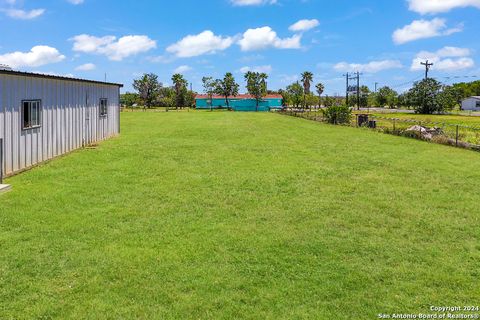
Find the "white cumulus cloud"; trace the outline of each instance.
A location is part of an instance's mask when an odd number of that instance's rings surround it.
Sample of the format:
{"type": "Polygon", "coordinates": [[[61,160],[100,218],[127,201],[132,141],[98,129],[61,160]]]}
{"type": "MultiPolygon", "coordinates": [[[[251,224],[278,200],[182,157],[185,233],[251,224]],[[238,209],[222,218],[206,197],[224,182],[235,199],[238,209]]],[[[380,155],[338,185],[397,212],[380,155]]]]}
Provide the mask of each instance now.
{"type": "Polygon", "coordinates": [[[410,10],[422,14],[428,14],[448,12],[449,11],[456,8],[463,8],[471,6],[473,7],[480,8],[480,0],[408,0],[410,10]]]}
{"type": "Polygon", "coordinates": [[[52,71],[39,71],[35,70],[31,72],[33,73],[47,75],[61,77],[72,78],[76,77],[73,74],[69,73],[65,74],[59,73],[52,71]]]}
{"type": "Polygon", "coordinates": [[[265,73],[270,74],[272,71],[272,66],[270,65],[262,65],[264,66],[259,66],[249,67],[247,66],[240,68],[240,72],[242,73],[246,73],[250,71],[254,72],[265,73]]]}
{"type": "Polygon", "coordinates": [[[431,20],[416,20],[400,29],[398,29],[394,32],[392,37],[395,44],[402,44],[420,39],[424,39],[433,37],[444,36],[463,31],[463,26],[458,26],[454,28],[447,28],[446,21],[447,20],[439,18],[435,18],[431,20]]]}
{"type": "Polygon", "coordinates": [[[380,60],[378,61],[372,61],[365,64],[353,63],[341,62],[334,65],[334,70],[342,72],[350,72],[355,71],[371,73],[375,73],[386,70],[398,68],[402,68],[401,62],[397,60],[380,60]]]}
{"type": "Polygon", "coordinates": [[[420,65],[427,60],[432,63],[433,63],[432,70],[447,71],[451,71],[471,68],[475,66],[475,62],[471,57],[471,50],[467,48],[451,47],[445,47],[435,52],[422,51],[418,53],[412,62],[411,69],[413,71],[417,71],[424,70],[426,66],[420,65]]]}
{"type": "Polygon", "coordinates": [[[231,0],[231,3],[235,6],[258,6],[268,4],[276,4],[277,2],[277,0],[231,0]]]}
{"type": "Polygon", "coordinates": [[[307,31],[316,27],[321,23],[316,19],[307,20],[309,19],[304,19],[298,21],[289,27],[290,32],[291,31],[298,32],[307,31]]]}
{"type": "Polygon", "coordinates": [[[207,30],[195,35],[189,35],[185,37],[176,43],[171,45],[167,48],[167,52],[174,54],[178,57],[184,58],[191,57],[199,56],[205,54],[212,54],[216,52],[225,50],[231,46],[234,42],[233,38],[229,37],[224,37],[215,35],[211,30],[207,30]]]}
{"type": "Polygon", "coordinates": [[[301,48],[301,35],[295,35],[289,38],[282,39],[278,37],[277,33],[269,27],[265,26],[260,28],[253,29],[249,29],[243,33],[242,38],[237,42],[240,46],[242,51],[246,51],[259,50],[266,49],[271,47],[279,49],[297,49],[301,48]]]}
{"type": "Polygon", "coordinates": [[[176,73],[180,74],[183,74],[193,69],[189,66],[187,65],[183,65],[178,67],[174,70],[175,75],[176,73]]]}
{"type": "Polygon", "coordinates": [[[101,54],[106,56],[111,60],[116,61],[120,61],[128,57],[141,53],[146,52],[152,49],[156,48],[156,42],[145,35],[134,35],[124,36],[118,39],[114,36],[97,37],[89,35],[83,34],[75,36],[70,40],[74,40],[73,50],[79,52],[101,54]]]}
{"type": "Polygon", "coordinates": [[[18,9],[10,8],[12,9],[2,9],[3,12],[8,16],[15,19],[28,20],[36,18],[44,14],[45,13],[45,9],[35,9],[27,11],[26,10],[18,9]]]}
{"type": "Polygon", "coordinates": [[[81,65],[76,68],[75,70],[80,71],[89,71],[94,70],[96,69],[96,65],[92,63],[88,63],[81,65]]]}
{"type": "Polygon", "coordinates": [[[0,55],[0,64],[4,64],[9,66],[13,68],[30,67],[37,67],[53,63],[59,62],[65,59],[65,56],[63,55],[55,48],[47,46],[35,46],[28,52],[21,52],[19,51],[0,55]]]}

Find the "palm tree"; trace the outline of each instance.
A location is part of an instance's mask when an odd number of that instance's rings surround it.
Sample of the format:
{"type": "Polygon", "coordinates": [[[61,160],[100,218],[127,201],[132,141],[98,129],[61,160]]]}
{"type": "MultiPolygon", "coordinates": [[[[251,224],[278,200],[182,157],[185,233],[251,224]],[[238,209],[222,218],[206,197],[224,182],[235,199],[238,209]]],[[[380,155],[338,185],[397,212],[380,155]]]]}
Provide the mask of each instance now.
{"type": "Polygon", "coordinates": [[[179,106],[184,103],[184,99],[183,92],[186,87],[187,87],[188,83],[181,74],[174,74],[172,77],[172,81],[174,85],[176,96],[176,108],[177,110],[179,106]]]}
{"type": "Polygon", "coordinates": [[[239,86],[236,82],[234,77],[232,73],[228,72],[224,75],[224,79],[220,79],[216,81],[216,88],[215,90],[218,95],[221,95],[225,97],[226,104],[228,109],[230,109],[229,101],[228,97],[231,96],[238,96],[239,86]]]}
{"type": "Polygon", "coordinates": [[[245,75],[245,80],[247,84],[247,89],[250,95],[254,97],[256,101],[256,110],[258,113],[259,102],[267,93],[267,83],[268,75],[265,73],[261,73],[248,71],[245,75]]]}
{"type": "Polygon", "coordinates": [[[310,94],[311,83],[313,80],[313,73],[309,72],[310,71],[306,71],[301,74],[302,79],[301,79],[304,89],[304,108],[306,104],[306,95],[309,94],[310,94]]]}
{"type": "Polygon", "coordinates": [[[319,98],[319,108],[321,105],[321,97],[323,93],[325,88],[323,84],[322,83],[318,83],[316,86],[316,90],[318,94],[319,98]]]}

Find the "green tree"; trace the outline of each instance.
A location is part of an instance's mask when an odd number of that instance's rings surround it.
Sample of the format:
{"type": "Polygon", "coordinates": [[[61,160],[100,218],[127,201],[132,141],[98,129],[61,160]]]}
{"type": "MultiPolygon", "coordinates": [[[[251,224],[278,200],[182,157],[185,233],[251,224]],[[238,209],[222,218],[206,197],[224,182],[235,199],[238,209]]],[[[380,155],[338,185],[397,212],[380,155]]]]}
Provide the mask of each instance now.
{"type": "Polygon", "coordinates": [[[203,77],[202,80],[204,92],[208,97],[208,102],[210,105],[210,109],[212,109],[213,103],[213,95],[215,94],[215,90],[217,86],[217,81],[215,80],[211,77],[203,77]]]}
{"type": "Polygon", "coordinates": [[[453,85],[454,89],[458,92],[459,96],[459,104],[464,99],[471,96],[480,96],[480,80],[479,80],[467,83],[463,82],[461,83],[457,83],[453,85]]]}
{"type": "Polygon", "coordinates": [[[414,83],[413,87],[409,90],[409,94],[411,101],[412,105],[415,109],[416,113],[423,114],[432,114],[436,112],[442,112],[444,107],[444,106],[438,103],[437,96],[441,91],[442,87],[441,83],[434,79],[429,78],[418,82],[414,83]]]}
{"type": "Polygon", "coordinates": [[[371,92],[368,96],[367,101],[368,99],[368,105],[371,107],[377,107],[379,106],[378,101],[378,96],[376,92],[371,92]]]}
{"type": "Polygon", "coordinates": [[[228,97],[231,96],[237,96],[239,91],[239,86],[236,82],[234,77],[232,73],[228,72],[229,73],[226,73],[223,79],[217,79],[216,84],[215,93],[224,97],[226,102],[227,108],[231,107],[230,106],[228,97]]]}
{"type": "Polygon", "coordinates": [[[171,108],[174,108],[176,104],[175,97],[176,97],[174,88],[169,87],[161,87],[157,96],[156,104],[160,107],[164,107],[167,110],[171,108]]]}
{"type": "Polygon", "coordinates": [[[314,87],[316,87],[316,91],[318,95],[319,101],[318,99],[319,103],[319,107],[321,104],[322,99],[322,95],[324,92],[325,88],[324,84],[320,83],[319,83],[314,87]]]}
{"type": "Polygon", "coordinates": [[[411,98],[409,93],[407,92],[400,94],[397,99],[397,104],[398,108],[407,109],[409,109],[411,106],[411,98]]]}
{"type": "Polygon", "coordinates": [[[462,99],[461,94],[458,89],[452,86],[443,86],[441,90],[438,94],[436,98],[437,102],[442,110],[448,110],[448,111],[452,110],[460,104],[462,99]]]}
{"type": "Polygon", "coordinates": [[[311,93],[305,96],[305,104],[311,111],[311,109],[313,106],[317,106],[320,104],[319,101],[320,98],[317,96],[311,93]]]}
{"type": "Polygon", "coordinates": [[[311,84],[313,80],[313,73],[309,72],[310,71],[306,71],[301,74],[301,81],[303,86],[304,94],[304,102],[303,106],[306,107],[306,95],[310,94],[311,84]]]}
{"type": "Polygon", "coordinates": [[[286,90],[282,89],[281,88],[278,92],[282,97],[282,107],[288,107],[291,103],[291,98],[289,94],[286,90]]]}
{"type": "Polygon", "coordinates": [[[194,91],[188,90],[187,90],[185,94],[185,106],[189,108],[195,108],[195,100],[196,94],[194,91]]]}
{"type": "Polygon", "coordinates": [[[286,90],[290,98],[290,103],[296,108],[297,108],[301,105],[304,94],[304,88],[297,82],[295,82],[287,87],[286,90]]]}
{"type": "Polygon", "coordinates": [[[394,90],[387,86],[383,86],[385,87],[380,88],[376,96],[378,105],[381,107],[383,107],[387,106],[391,108],[394,108],[396,104],[396,100],[398,96],[398,93],[394,90]]]}
{"type": "Polygon", "coordinates": [[[336,105],[334,106],[330,106],[325,109],[322,110],[324,118],[328,123],[337,125],[338,124],[346,124],[350,123],[352,115],[352,113],[351,109],[347,106],[340,106],[336,105]]]}
{"type": "Polygon", "coordinates": [[[259,102],[267,93],[266,81],[268,77],[268,75],[264,73],[252,72],[250,71],[245,74],[246,85],[248,93],[254,97],[256,101],[256,111],[258,111],[259,102]]]}
{"type": "Polygon", "coordinates": [[[371,93],[369,88],[366,86],[364,85],[360,87],[359,104],[360,107],[365,108],[369,106],[368,99],[368,98],[370,94],[371,93]]]}
{"type": "Polygon", "coordinates": [[[335,98],[333,97],[331,97],[327,95],[327,96],[323,98],[323,105],[328,108],[329,107],[330,107],[336,104],[335,98]]]}
{"type": "Polygon", "coordinates": [[[152,107],[155,101],[160,88],[162,87],[158,80],[158,76],[152,73],[148,74],[144,74],[141,78],[134,80],[133,84],[133,88],[138,92],[140,99],[144,106],[148,108],[152,107]]]}
{"type": "Polygon", "coordinates": [[[172,77],[172,81],[174,85],[175,93],[175,99],[176,103],[175,105],[177,109],[186,106],[186,99],[188,82],[187,81],[181,74],[174,74],[172,77]]]}
{"type": "Polygon", "coordinates": [[[121,106],[122,105],[127,107],[131,107],[135,104],[139,102],[139,96],[137,93],[133,93],[127,92],[123,94],[121,94],[120,99],[121,106]]]}

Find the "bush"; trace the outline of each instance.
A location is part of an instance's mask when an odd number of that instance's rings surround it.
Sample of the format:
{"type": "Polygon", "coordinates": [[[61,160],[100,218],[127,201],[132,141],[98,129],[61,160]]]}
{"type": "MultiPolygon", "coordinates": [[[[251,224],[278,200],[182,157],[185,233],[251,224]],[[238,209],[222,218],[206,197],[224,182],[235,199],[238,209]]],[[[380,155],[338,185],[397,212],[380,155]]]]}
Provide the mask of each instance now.
{"type": "Polygon", "coordinates": [[[351,109],[347,106],[330,106],[325,109],[321,110],[323,111],[323,115],[326,121],[331,124],[349,124],[351,120],[352,116],[352,113],[351,109]]]}

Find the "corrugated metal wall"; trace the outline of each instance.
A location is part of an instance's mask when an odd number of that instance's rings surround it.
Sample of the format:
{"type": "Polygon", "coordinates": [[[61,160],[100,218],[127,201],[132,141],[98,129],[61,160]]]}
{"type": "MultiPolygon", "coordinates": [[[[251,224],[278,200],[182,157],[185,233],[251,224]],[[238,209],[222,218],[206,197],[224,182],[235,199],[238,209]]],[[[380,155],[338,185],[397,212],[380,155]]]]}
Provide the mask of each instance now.
{"type": "Polygon", "coordinates": [[[8,175],[97,141],[103,140],[119,133],[119,87],[114,85],[65,80],[51,78],[0,74],[0,136],[4,141],[4,157],[3,165],[4,173],[8,175]],[[22,130],[22,114],[21,110],[22,100],[41,100],[41,125],[37,128],[22,130]],[[99,104],[102,97],[108,99],[108,114],[105,118],[100,116],[99,104]]]}
{"type": "MultiPolygon", "coordinates": [[[[230,99],[229,103],[233,110],[238,111],[256,111],[256,99],[230,99]]],[[[282,98],[264,98],[259,103],[259,111],[268,111],[271,109],[278,109],[282,108],[282,98]]],[[[210,105],[207,98],[196,98],[196,109],[210,109],[210,105]]],[[[220,107],[227,108],[226,102],[224,98],[213,98],[212,101],[212,108],[215,109],[220,107]]]]}

